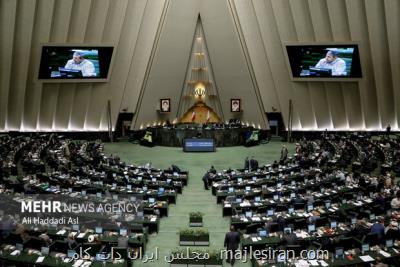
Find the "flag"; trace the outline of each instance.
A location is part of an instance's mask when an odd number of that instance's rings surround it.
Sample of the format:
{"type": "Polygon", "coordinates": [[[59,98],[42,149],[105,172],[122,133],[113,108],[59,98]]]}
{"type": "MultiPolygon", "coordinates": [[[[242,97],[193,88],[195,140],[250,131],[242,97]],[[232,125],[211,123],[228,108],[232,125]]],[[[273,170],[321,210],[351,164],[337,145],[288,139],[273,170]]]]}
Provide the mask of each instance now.
{"type": "Polygon", "coordinates": [[[196,116],[196,114],[194,110],[192,113],[192,117],[191,118],[192,122],[195,120],[196,116]]]}
{"type": "Polygon", "coordinates": [[[210,119],[210,111],[208,110],[207,114],[207,118],[206,122],[208,123],[210,119]]]}

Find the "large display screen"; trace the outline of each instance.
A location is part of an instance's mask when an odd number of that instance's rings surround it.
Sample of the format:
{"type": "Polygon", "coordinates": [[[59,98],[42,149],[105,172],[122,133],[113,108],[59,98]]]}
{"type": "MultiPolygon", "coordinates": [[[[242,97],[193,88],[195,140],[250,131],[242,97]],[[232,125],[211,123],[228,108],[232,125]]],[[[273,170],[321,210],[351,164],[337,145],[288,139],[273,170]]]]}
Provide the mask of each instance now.
{"type": "Polygon", "coordinates": [[[332,79],[337,78],[362,78],[358,46],[354,44],[348,45],[334,45],[286,45],[287,54],[293,78],[328,78],[332,79]]]}
{"type": "Polygon", "coordinates": [[[80,79],[84,80],[93,79],[107,79],[113,51],[113,47],[87,46],[54,46],[51,45],[42,47],[41,59],[38,79],[69,79],[76,80],[80,79]]]}
{"type": "Polygon", "coordinates": [[[184,144],[183,148],[184,152],[215,152],[215,143],[214,139],[184,139],[184,144]]]}

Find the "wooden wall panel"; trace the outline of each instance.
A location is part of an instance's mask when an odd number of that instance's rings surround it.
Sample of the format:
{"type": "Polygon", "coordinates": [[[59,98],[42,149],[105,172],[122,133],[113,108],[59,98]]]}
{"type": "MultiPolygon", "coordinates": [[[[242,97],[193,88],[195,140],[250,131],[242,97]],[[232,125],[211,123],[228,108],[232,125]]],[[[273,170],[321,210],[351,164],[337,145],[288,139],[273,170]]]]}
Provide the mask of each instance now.
{"type": "Polygon", "coordinates": [[[32,33],[36,8],[36,0],[31,0],[21,1],[19,0],[17,4],[18,7],[16,15],[17,18],[15,26],[14,43],[9,89],[8,102],[8,129],[13,130],[18,130],[24,127],[22,123],[21,125],[24,105],[26,82],[28,74],[29,61],[31,50],[31,45],[32,33]]]}
{"type": "Polygon", "coordinates": [[[10,77],[12,65],[14,42],[15,28],[17,9],[17,1],[11,0],[6,0],[4,1],[0,1],[0,36],[3,36],[0,39],[0,107],[0,130],[8,130],[7,122],[8,110],[8,104],[10,85],[10,77]]]}

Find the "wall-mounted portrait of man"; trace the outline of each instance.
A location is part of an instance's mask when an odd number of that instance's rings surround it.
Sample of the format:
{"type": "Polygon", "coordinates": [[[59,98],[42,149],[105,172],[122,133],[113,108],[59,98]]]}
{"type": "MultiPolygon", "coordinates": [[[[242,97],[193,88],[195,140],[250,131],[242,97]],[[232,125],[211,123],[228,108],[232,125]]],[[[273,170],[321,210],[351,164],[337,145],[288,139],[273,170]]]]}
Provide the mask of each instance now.
{"type": "Polygon", "coordinates": [[[170,99],[160,99],[160,111],[163,112],[170,112],[170,99]]]}
{"type": "Polygon", "coordinates": [[[240,112],[241,108],[240,101],[242,100],[238,99],[231,99],[231,112],[240,112]]]}

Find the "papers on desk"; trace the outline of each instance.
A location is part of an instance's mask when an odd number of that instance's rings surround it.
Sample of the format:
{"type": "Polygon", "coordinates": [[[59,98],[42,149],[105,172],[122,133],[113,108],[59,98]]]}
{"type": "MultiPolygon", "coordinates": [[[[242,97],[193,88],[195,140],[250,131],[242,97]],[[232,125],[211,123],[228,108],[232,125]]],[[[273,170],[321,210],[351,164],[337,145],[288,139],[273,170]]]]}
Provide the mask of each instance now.
{"type": "Polygon", "coordinates": [[[152,222],[154,222],[158,219],[156,217],[152,217],[150,220],[152,222]]]}
{"type": "Polygon", "coordinates": [[[309,261],[312,267],[313,266],[319,266],[319,264],[317,260],[309,260],[309,261]]]}
{"type": "Polygon", "coordinates": [[[303,231],[300,232],[295,232],[296,236],[299,238],[303,238],[304,239],[310,236],[309,235],[307,232],[303,231]]]}
{"type": "Polygon", "coordinates": [[[82,265],[84,261],[80,259],[81,260],[77,260],[72,266],[74,267],[78,267],[82,265]]]}
{"type": "Polygon", "coordinates": [[[10,255],[15,256],[20,254],[21,252],[19,250],[15,250],[11,253],[10,254],[10,255]]]}
{"type": "Polygon", "coordinates": [[[391,254],[382,250],[380,250],[379,253],[380,254],[384,256],[385,257],[390,257],[391,255],[391,254]]]}
{"type": "Polygon", "coordinates": [[[40,263],[44,261],[45,257],[43,256],[41,256],[37,258],[36,263],[40,263]]]}
{"type": "Polygon", "coordinates": [[[365,262],[370,262],[375,260],[371,257],[372,256],[367,255],[365,256],[360,256],[360,259],[365,262]]]}
{"type": "Polygon", "coordinates": [[[260,221],[262,220],[258,217],[252,217],[252,221],[260,221]]]}
{"type": "Polygon", "coordinates": [[[305,260],[299,260],[296,264],[295,262],[295,266],[298,267],[308,267],[309,265],[307,261],[305,260]]]}
{"type": "Polygon", "coordinates": [[[55,234],[60,235],[64,235],[66,233],[66,229],[65,231],[64,229],[59,231],[55,234]]]}
{"type": "Polygon", "coordinates": [[[225,206],[223,207],[230,208],[231,206],[231,204],[225,204],[225,206]]]}
{"type": "MultiPolygon", "coordinates": [[[[253,242],[257,242],[258,240],[258,238],[256,237],[252,237],[251,239],[253,242]]],[[[261,238],[260,239],[261,241],[261,238]]]]}
{"type": "Polygon", "coordinates": [[[329,265],[329,264],[324,261],[325,260],[321,260],[318,262],[322,265],[321,266],[325,267],[329,265]]]}
{"type": "Polygon", "coordinates": [[[76,237],[79,238],[83,238],[85,235],[85,233],[81,233],[76,237]]]}

